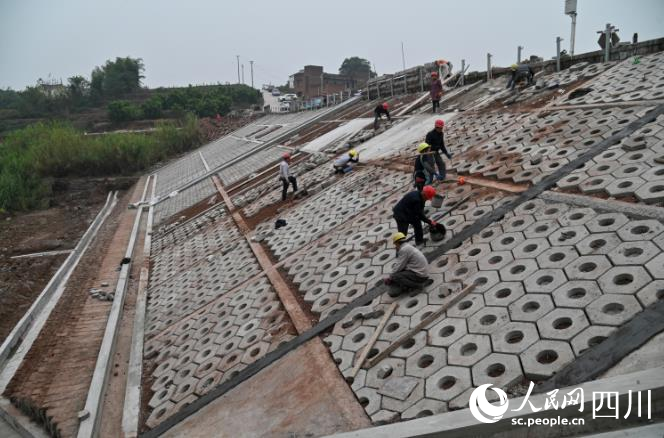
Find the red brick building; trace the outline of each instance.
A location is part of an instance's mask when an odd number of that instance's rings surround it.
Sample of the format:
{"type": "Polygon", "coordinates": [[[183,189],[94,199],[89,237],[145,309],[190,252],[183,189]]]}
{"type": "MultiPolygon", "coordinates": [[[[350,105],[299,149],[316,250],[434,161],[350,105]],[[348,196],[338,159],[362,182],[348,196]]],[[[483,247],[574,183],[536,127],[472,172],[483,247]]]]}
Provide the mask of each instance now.
{"type": "Polygon", "coordinates": [[[303,69],[289,77],[289,84],[290,88],[294,89],[298,96],[306,99],[316,97],[328,95],[354,89],[356,85],[354,80],[350,77],[338,74],[325,73],[322,66],[308,65],[303,69]]]}

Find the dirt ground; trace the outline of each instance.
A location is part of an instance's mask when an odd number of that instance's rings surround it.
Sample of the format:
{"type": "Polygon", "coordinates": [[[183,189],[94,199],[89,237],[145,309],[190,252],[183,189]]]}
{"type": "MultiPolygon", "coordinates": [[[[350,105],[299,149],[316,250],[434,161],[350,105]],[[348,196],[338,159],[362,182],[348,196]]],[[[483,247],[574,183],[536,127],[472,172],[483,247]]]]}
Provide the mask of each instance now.
{"type": "Polygon", "coordinates": [[[26,213],[8,214],[0,214],[0,342],[2,342],[42,290],[68,255],[12,259],[11,256],[48,251],[73,249],[80,238],[105,202],[108,191],[126,188],[134,182],[135,178],[118,178],[116,179],[74,179],[58,181],[54,184],[54,192],[48,209],[26,213]]]}

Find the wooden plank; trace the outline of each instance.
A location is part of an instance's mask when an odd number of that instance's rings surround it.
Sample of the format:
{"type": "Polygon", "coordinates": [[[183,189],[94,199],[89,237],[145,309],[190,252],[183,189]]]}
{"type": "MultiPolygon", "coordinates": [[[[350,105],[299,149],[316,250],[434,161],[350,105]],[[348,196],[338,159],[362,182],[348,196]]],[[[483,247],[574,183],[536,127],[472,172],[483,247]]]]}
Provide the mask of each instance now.
{"type": "Polygon", "coordinates": [[[436,320],[451,307],[457,304],[462,299],[468,295],[475,287],[474,283],[463,289],[452,299],[430,315],[423,319],[422,321],[391,344],[384,350],[374,357],[367,361],[366,368],[371,368],[411,338],[418,332],[436,320]]]}
{"type": "Polygon", "coordinates": [[[351,378],[355,378],[361,367],[378,338],[387,322],[395,310],[398,305],[396,301],[390,305],[390,306],[385,314],[363,350],[360,355],[351,373],[351,378]]]}

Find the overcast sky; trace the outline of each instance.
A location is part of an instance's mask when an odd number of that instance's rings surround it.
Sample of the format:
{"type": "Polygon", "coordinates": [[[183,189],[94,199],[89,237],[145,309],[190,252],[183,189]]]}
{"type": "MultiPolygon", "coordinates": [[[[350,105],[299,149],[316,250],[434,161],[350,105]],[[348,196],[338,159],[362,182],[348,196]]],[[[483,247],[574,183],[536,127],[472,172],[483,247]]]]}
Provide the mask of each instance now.
{"type": "MultiPolygon", "coordinates": [[[[93,67],[119,56],[141,57],[146,67],[144,84],[150,87],[225,82],[237,82],[236,53],[245,65],[245,82],[250,83],[249,60],[254,60],[254,83],[257,88],[264,83],[282,84],[305,64],[324,65],[325,71],[336,73],[344,57],[358,56],[370,59],[380,75],[402,69],[401,41],[404,45],[406,67],[442,58],[448,59],[458,67],[462,58],[475,70],[486,70],[486,52],[494,54],[494,64],[505,66],[515,62],[517,45],[525,46],[524,56],[535,54],[548,58],[555,55],[555,36],[564,37],[563,48],[569,49],[570,18],[564,15],[564,0],[437,0],[382,1],[341,0],[326,1],[298,0],[247,1],[207,0],[112,0],[0,0],[0,88],[21,89],[49,76],[58,79],[80,74],[88,78],[93,67]]],[[[630,41],[634,32],[643,40],[664,36],[664,0],[578,0],[576,53],[598,50],[596,31],[609,22],[619,27],[622,41],[630,41]]]]}

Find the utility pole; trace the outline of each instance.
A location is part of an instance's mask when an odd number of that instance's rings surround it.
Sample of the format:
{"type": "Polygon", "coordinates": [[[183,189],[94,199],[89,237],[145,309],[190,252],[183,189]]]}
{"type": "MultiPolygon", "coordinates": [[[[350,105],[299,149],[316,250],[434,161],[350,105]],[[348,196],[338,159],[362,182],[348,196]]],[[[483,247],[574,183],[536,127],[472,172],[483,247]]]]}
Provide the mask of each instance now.
{"type": "Polygon", "coordinates": [[[517,64],[520,64],[521,62],[521,54],[524,47],[519,45],[517,48],[517,64]]]}
{"type": "Polygon", "coordinates": [[[560,37],[556,37],[556,71],[558,72],[561,70],[560,53],[561,52],[560,47],[560,43],[564,40],[560,37]]]}
{"type": "Polygon", "coordinates": [[[569,14],[571,18],[571,27],[570,48],[570,56],[573,57],[574,55],[575,33],[576,25],[576,18],[577,14],[578,13],[574,12],[569,14]]]}
{"type": "Polygon", "coordinates": [[[460,85],[463,86],[465,85],[465,73],[464,75],[465,69],[465,59],[462,59],[461,62],[461,73],[460,71],[461,76],[460,81],[460,85]]]}
{"type": "Polygon", "coordinates": [[[241,81],[240,80],[240,65],[239,58],[240,60],[240,55],[236,55],[237,61],[237,67],[238,81],[238,85],[241,81]]]}
{"type": "Polygon", "coordinates": [[[251,87],[254,88],[253,68],[253,65],[254,61],[252,60],[248,62],[250,62],[251,78],[251,87]]]}
{"type": "Polygon", "coordinates": [[[491,62],[492,54],[488,53],[487,54],[487,81],[492,79],[491,62]]]}
{"type": "Polygon", "coordinates": [[[241,70],[242,74],[241,75],[242,79],[241,83],[244,84],[245,84],[244,75],[244,64],[241,65],[241,70]]]}
{"type": "Polygon", "coordinates": [[[403,42],[401,42],[401,46],[402,62],[403,69],[405,72],[406,67],[405,66],[405,62],[404,47],[403,42]]]}

